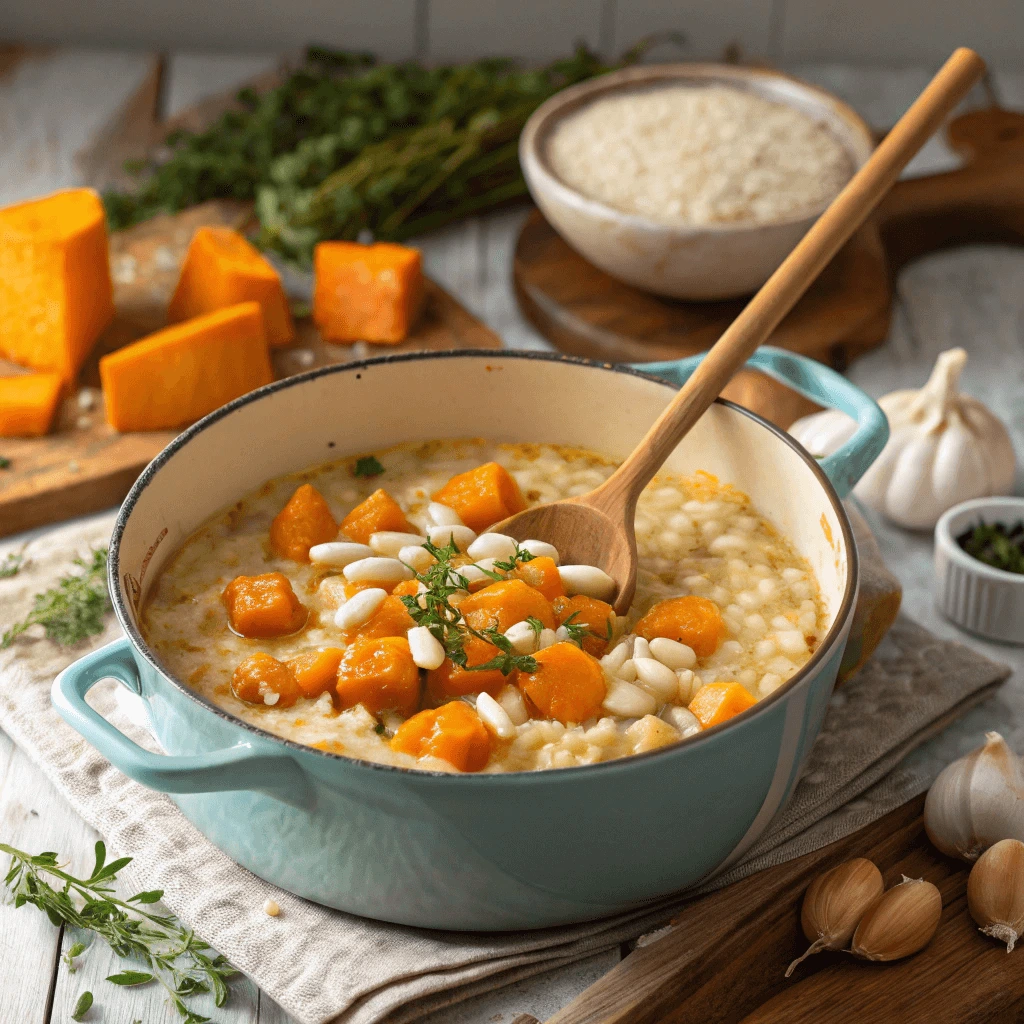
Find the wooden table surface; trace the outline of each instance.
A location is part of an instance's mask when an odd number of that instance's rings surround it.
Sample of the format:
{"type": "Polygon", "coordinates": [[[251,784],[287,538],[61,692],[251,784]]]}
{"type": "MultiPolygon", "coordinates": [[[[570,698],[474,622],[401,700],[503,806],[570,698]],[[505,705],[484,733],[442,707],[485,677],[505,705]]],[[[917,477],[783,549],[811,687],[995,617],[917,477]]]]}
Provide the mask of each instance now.
{"type": "MultiPolygon", "coordinates": [[[[874,396],[923,382],[938,352],[960,344],[970,353],[964,387],[988,402],[1009,424],[1020,460],[1024,458],[1024,250],[980,247],[941,254],[912,266],[901,275],[892,332],[887,344],[852,366],[849,377],[874,396]]],[[[89,179],[75,155],[95,141],[121,105],[152,70],[156,55],[141,52],[65,50],[28,53],[0,46],[0,137],[3,148],[0,206],[89,179]]],[[[36,910],[2,905],[0,915],[0,1021],[22,1024],[66,1023],[79,993],[89,988],[97,999],[89,1019],[117,1024],[158,1024],[179,1019],[152,986],[120,990],[102,980],[116,970],[114,954],[94,946],[73,975],[60,958],[75,939],[58,931],[36,910]]],[[[949,760],[976,745],[985,729],[998,728],[1018,751],[1024,752],[1024,650],[968,639],[938,617],[932,604],[931,536],[909,534],[871,517],[885,557],[905,586],[904,610],[937,633],[966,640],[971,646],[1014,667],[1014,675],[1000,693],[913,755],[899,768],[926,782],[949,760]]],[[[548,348],[519,315],[512,293],[510,272],[514,243],[525,209],[469,220],[420,240],[428,272],[501,335],[509,348],[548,348]]],[[[76,816],[28,759],[0,731],[0,840],[30,851],[56,850],[85,870],[97,835],[76,816]]],[[[524,1011],[544,1020],[614,965],[621,953],[615,950],[424,1017],[423,1024],[507,1024],[524,1011]]],[[[837,92],[876,126],[892,124],[928,79],[930,68],[890,69],[817,64],[786,69],[837,92]]],[[[181,53],[166,55],[163,100],[166,116],[271,68],[270,58],[181,53]]],[[[221,1024],[283,1024],[291,1019],[249,982],[234,985],[230,1005],[214,1015],[221,1024]]],[[[996,74],[992,87],[1003,106],[1024,110],[1024,74],[996,74]]],[[[955,167],[956,159],[939,140],[933,140],[909,172],[955,167]]]]}

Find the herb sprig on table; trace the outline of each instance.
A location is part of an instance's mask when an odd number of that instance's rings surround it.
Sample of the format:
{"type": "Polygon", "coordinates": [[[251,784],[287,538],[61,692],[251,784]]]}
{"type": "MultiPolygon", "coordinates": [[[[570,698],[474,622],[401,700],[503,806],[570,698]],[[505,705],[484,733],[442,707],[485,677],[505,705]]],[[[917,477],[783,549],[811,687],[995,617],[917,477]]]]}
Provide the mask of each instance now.
{"type": "Polygon", "coordinates": [[[1005,571],[1024,574],[1024,520],[1011,528],[999,523],[987,524],[983,522],[956,537],[958,543],[965,552],[981,562],[1005,571]]]}
{"type": "Polygon", "coordinates": [[[107,553],[106,549],[95,549],[87,559],[77,558],[73,561],[83,572],[64,575],[55,586],[35,596],[32,610],[22,621],[10,626],[0,638],[0,648],[9,647],[15,638],[34,625],[42,625],[48,638],[62,645],[72,645],[88,637],[102,632],[105,616],[112,608],[106,581],[107,553]]]}
{"type": "MultiPolygon", "coordinates": [[[[206,1024],[210,1019],[189,1008],[187,998],[211,991],[217,1007],[223,1006],[229,997],[228,980],[238,971],[196,934],[169,915],[159,915],[143,908],[161,900],[162,890],[143,891],[121,901],[113,887],[118,872],[133,860],[128,856],[106,863],[106,847],[101,840],[95,845],[95,865],[88,878],[78,878],[61,868],[55,852],[32,855],[0,842],[0,851],[10,856],[12,864],[3,882],[13,896],[15,909],[30,903],[46,913],[52,923],[89,931],[104,939],[120,958],[141,962],[148,970],[124,970],[106,979],[118,986],[133,986],[155,982],[166,988],[172,1005],[186,1024],[206,1024]]],[[[82,1016],[92,1004],[91,993],[83,993],[74,1011],[82,1016]]],[[[68,953],[69,960],[85,951],[84,945],[77,942],[68,953]]]]}

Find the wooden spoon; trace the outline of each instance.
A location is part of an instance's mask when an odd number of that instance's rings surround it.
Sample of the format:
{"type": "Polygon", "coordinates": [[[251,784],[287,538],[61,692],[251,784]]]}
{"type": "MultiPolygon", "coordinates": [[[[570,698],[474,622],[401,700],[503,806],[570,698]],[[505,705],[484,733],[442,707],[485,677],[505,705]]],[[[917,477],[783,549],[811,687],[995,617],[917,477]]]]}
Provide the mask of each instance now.
{"type": "Polygon", "coordinates": [[[971,49],[959,48],[954,53],[860,169],[706,355],[698,367],[630,455],[604,484],[587,494],[531,508],[492,527],[518,540],[543,539],[558,548],[562,563],[599,566],[616,582],[614,609],[624,615],[632,602],[636,580],[636,549],[634,518],[638,496],[683,438],[755,350],[764,342],[845,242],[860,227],[908,163],[984,73],[985,63],[971,49]]]}

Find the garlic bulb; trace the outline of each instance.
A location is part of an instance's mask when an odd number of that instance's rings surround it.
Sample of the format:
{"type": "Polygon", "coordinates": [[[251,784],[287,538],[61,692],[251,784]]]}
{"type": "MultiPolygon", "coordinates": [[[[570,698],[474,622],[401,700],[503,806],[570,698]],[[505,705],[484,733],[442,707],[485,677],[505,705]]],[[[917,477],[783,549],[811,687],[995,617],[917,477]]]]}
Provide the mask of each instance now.
{"type": "Polygon", "coordinates": [[[811,945],[803,955],[791,963],[784,976],[791,976],[797,965],[809,956],[824,950],[834,950],[843,948],[853,935],[858,923],[868,909],[883,893],[884,885],[880,871],[871,860],[857,858],[837,866],[814,879],[805,894],[801,916],[801,927],[811,945]]]}
{"type": "MultiPolygon", "coordinates": [[[[853,490],[857,497],[898,524],[915,530],[933,527],[945,510],[968,499],[1011,493],[1014,484],[1015,460],[1011,439],[1004,425],[983,403],[958,391],[958,382],[967,359],[965,350],[957,348],[941,353],[923,389],[895,391],[878,400],[889,420],[891,435],[880,456],[853,490]]],[[[855,429],[854,421],[843,412],[830,410],[797,420],[788,431],[816,457],[831,454],[851,437],[855,429]]]]}
{"type": "Polygon", "coordinates": [[[930,840],[942,853],[974,862],[991,844],[1009,838],[1024,841],[1024,761],[1009,748],[999,733],[988,732],[983,746],[949,765],[939,774],[927,795],[924,812],[924,824],[930,840]]]}
{"type": "Polygon", "coordinates": [[[904,958],[926,947],[937,929],[941,915],[942,902],[939,890],[932,883],[904,876],[903,881],[886,892],[864,915],[857,927],[850,950],[855,956],[874,961],[889,961],[904,958]]]}
{"type": "Polygon", "coordinates": [[[968,883],[968,904],[971,915],[983,933],[1006,943],[1008,953],[1013,951],[1015,943],[1024,931],[1024,843],[1008,838],[997,843],[987,850],[972,868],[968,883]]]}

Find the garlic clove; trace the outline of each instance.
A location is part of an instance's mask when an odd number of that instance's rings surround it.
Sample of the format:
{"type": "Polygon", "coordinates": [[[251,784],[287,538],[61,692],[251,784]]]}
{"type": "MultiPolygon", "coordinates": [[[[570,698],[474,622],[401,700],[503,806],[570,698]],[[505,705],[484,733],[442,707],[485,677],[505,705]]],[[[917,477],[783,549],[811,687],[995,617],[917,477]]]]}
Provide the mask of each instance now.
{"type": "Polygon", "coordinates": [[[941,917],[942,905],[941,896],[936,886],[922,879],[911,879],[904,876],[903,881],[887,891],[864,915],[856,929],[850,951],[856,956],[873,961],[891,961],[909,956],[923,949],[935,934],[941,917]]]}
{"type": "Polygon", "coordinates": [[[973,862],[991,845],[1003,839],[1012,838],[1024,842],[1024,761],[1009,748],[998,732],[988,732],[983,746],[947,766],[936,779],[928,793],[924,811],[924,824],[931,842],[943,853],[973,862]]]}
{"type": "Polygon", "coordinates": [[[1024,843],[1014,839],[1005,839],[993,845],[980,857],[972,869],[968,882],[968,904],[971,915],[983,933],[1006,943],[1008,953],[1013,951],[1016,942],[1024,932],[1024,843]]]}
{"type": "Polygon", "coordinates": [[[884,886],[880,871],[872,861],[862,858],[857,858],[841,864],[814,879],[805,894],[801,916],[801,927],[811,945],[805,953],[790,964],[785,976],[790,977],[797,965],[809,956],[824,950],[835,950],[844,947],[853,935],[858,923],[867,911],[883,894],[884,886]]]}

